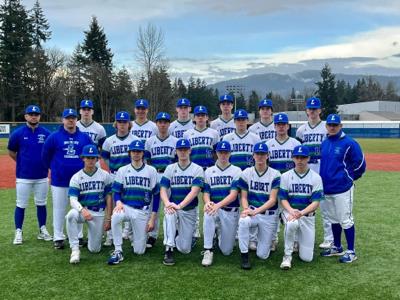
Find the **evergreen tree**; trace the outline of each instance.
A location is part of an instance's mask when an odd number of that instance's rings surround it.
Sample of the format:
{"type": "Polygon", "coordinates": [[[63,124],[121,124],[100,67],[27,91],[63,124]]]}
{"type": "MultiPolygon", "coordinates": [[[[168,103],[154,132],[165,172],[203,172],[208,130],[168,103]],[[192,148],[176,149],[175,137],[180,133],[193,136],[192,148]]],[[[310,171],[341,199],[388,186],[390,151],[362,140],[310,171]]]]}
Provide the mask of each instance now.
{"type": "Polygon", "coordinates": [[[69,77],[69,89],[68,96],[70,101],[75,102],[73,106],[77,105],[79,100],[90,97],[87,92],[85,76],[86,65],[86,61],[85,57],[83,53],[82,47],[79,43],[74,50],[69,60],[68,64],[69,74],[68,79],[69,77]]]}
{"type": "Polygon", "coordinates": [[[335,76],[332,72],[328,64],[326,64],[321,71],[321,80],[315,84],[318,86],[317,95],[321,99],[323,108],[322,113],[322,117],[325,118],[330,114],[337,113],[337,98],[336,85],[335,76]]]}
{"type": "Polygon", "coordinates": [[[240,95],[236,95],[236,110],[241,109],[245,109],[246,111],[247,104],[246,106],[246,101],[244,96],[241,92],[240,95]]]}
{"type": "Polygon", "coordinates": [[[124,67],[114,75],[113,83],[114,81],[113,96],[115,102],[113,114],[115,114],[119,110],[133,111],[133,101],[134,97],[133,88],[133,84],[130,76],[127,69],[124,67]]]}
{"type": "Polygon", "coordinates": [[[385,91],[384,100],[389,101],[399,101],[399,96],[398,96],[395,84],[394,85],[393,81],[389,81],[386,86],[385,91]]]}
{"type": "Polygon", "coordinates": [[[47,19],[45,17],[42,9],[40,5],[39,0],[36,0],[32,10],[30,12],[30,16],[29,18],[31,23],[32,29],[32,39],[33,45],[37,48],[42,48],[41,43],[45,43],[47,41],[51,38],[51,31],[49,30],[50,26],[47,19]]]}
{"type": "Polygon", "coordinates": [[[249,96],[248,111],[250,113],[254,113],[256,119],[259,118],[259,113],[258,104],[260,100],[260,98],[256,92],[257,91],[252,90],[251,93],[250,98],[249,96]]]}

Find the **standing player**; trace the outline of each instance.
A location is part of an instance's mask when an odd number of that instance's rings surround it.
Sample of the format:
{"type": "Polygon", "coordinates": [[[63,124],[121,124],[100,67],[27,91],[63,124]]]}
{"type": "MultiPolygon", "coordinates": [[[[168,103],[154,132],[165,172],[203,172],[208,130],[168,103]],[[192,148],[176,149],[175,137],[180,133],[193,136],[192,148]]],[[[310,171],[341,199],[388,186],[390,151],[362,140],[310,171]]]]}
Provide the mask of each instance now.
{"type": "Polygon", "coordinates": [[[354,181],[360,178],[366,170],[366,165],[364,156],[359,144],[343,132],[340,116],[336,114],[332,114],[327,117],[326,124],[328,134],[328,138],[321,143],[321,166],[320,173],[323,182],[328,218],[331,223],[334,240],[334,245],[320,254],[323,256],[338,256],[343,254],[343,249],[341,243],[342,228],[344,231],[347,243],[347,250],[339,261],[343,263],[351,263],[357,259],[354,246],[355,238],[355,229],[352,209],[353,203],[354,181]]]}
{"type": "Polygon", "coordinates": [[[160,195],[164,205],[164,244],[166,247],[163,263],[166,265],[174,265],[173,250],[175,246],[180,253],[190,253],[191,249],[193,233],[195,229],[197,216],[198,196],[204,184],[204,172],[200,166],[190,161],[190,142],[186,139],[179,139],[176,144],[176,150],[178,158],[178,162],[168,166],[161,180],[161,186],[160,195]]]}
{"type": "Polygon", "coordinates": [[[133,142],[129,146],[129,153],[131,160],[130,164],[120,168],[117,172],[113,186],[114,200],[116,204],[112,216],[112,230],[115,249],[108,261],[109,265],[117,264],[123,261],[122,244],[122,222],[130,222],[133,232],[133,237],[132,241],[133,253],[141,255],[145,253],[147,237],[148,232],[152,231],[154,227],[154,223],[159,206],[159,185],[157,182],[157,172],[155,168],[144,163],[144,144],[138,140],[133,142]]]}
{"type": "Polygon", "coordinates": [[[199,165],[204,168],[204,169],[213,165],[214,163],[213,155],[214,153],[214,148],[220,139],[219,135],[217,131],[211,128],[207,128],[208,114],[206,106],[196,106],[194,110],[194,117],[196,124],[194,128],[187,131],[183,134],[184,139],[188,139],[190,143],[191,147],[191,161],[199,165]]]}
{"type": "Polygon", "coordinates": [[[245,169],[242,173],[239,180],[238,186],[241,191],[241,202],[243,211],[240,216],[239,225],[239,246],[241,254],[241,268],[250,270],[251,266],[248,253],[250,236],[250,228],[257,227],[257,239],[258,243],[256,255],[262,259],[267,259],[270,254],[271,242],[276,230],[278,219],[278,212],[277,195],[280,183],[280,172],[268,166],[267,162],[268,156],[268,147],[263,141],[254,145],[254,154],[255,166],[245,169]]]}
{"type": "Polygon", "coordinates": [[[221,139],[226,135],[234,131],[235,129],[235,125],[232,116],[233,103],[234,103],[232,95],[226,94],[219,97],[219,107],[221,111],[221,116],[211,122],[210,127],[218,132],[221,138],[221,139]]]}
{"type": "MultiPolygon", "coordinates": [[[[147,140],[145,144],[145,155],[147,163],[153,166],[157,170],[158,176],[158,183],[160,182],[163,175],[167,166],[174,163],[176,154],[175,149],[177,139],[173,136],[168,133],[171,120],[170,115],[164,112],[159,112],[156,117],[156,124],[158,129],[158,133],[147,140]]],[[[149,232],[149,237],[147,241],[147,248],[151,248],[155,243],[158,237],[159,227],[159,214],[155,221],[155,227],[153,231],[149,232]]]]}
{"type": "Polygon", "coordinates": [[[295,237],[298,236],[299,252],[299,256],[301,260],[308,262],[312,261],[313,257],[315,237],[315,210],[318,208],[320,201],[324,199],[322,181],[321,177],[315,172],[309,168],[308,164],[310,156],[307,146],[300,145],[295,147],[293,151],[293,160],[295,164],[295,168],[290,170],[282,175],[279,193],[279,199],[283,209],[283,218],[285,225],[284,241],[285,245],[284,256],[280,268],[286,270],[291,268],[293,246],[295,241],[295,237]]]}
{"type": "Polygon", "coordinates": [[[48,170],[43,164],[41,158],[41,154],[44,143],[50,134],[48,130],[39,125],[41,113],[40,107],[33,105],[29,105],[25,110],[25,115],[26,125],[20,127],[11,134],[8,144],[9,155],[16,163],[16,206],[14,216],[16,230],[13,244],[17,245],[23,243],[23,238],[22,229],[25,213],[25,209],[28,205],[30,195],[33,191],[34,196],[34,200],[37,210],[37,216],[39,227],[39,234],[36,238],[47,241],[52,241],[52,236],[47,232],[46,225],[47,212],[46,208],[48,187],[48,170]]]}
{"type": "Polygon", "coordinates": [[[210,266],[213,261],[213,240],[217,227],[218,244],[219,248],[224,255],[231,255],[235,242],[235,235],[237,230],[239,215],[239,204],[237,183],[241,173],[241,169],[229,163],[231,147],[228,141],[222,141],[217,144],[216,151],[218,159],[213,167],[208,168],[205,172],[205,177],[203,197],[204,203],[204,220],[203,224],[204,238],[204,256],[202,262],[202,266],[210,266]]]}
{"type": "Polygon", "coordinates": [[[183,134],[188,130],[194,128],[194,124],[191,119],[189,114],[191,110],[191,105],[189,99],[185,98],[182,98],[177,101],[176,107],[177,115],[177,120],[173,121],[170,126],[169,128],[169,132],[170,134],[178,139],[183,138],[183,134]]]}
{"type": "Polygon", "coordinates": [[[63,233],[64,222],[68,203],[68,189],[71,177],[83,167],[83,163],[79,156],[82,152],[84,146],[93,143],[87,134],[80,132],[76,125],[77,121],[77,112],[71,108],[63,110],[63,125],[57,131],[52,133],[45,142],[42,153],[42,159],[45,166],[51,170],[51,187],[53,203],[53,216],[54,238],[54,248],[59,249],[63,249],[65,236],[63,233]]]}
{"type": "Polygon", "coordinates": [[[235,131],[224,136],[222,139],[229,142],[232,148],[230,159],[231,163],[236,166],[243,170],[254,165],[253,154],[253,146],[257,143],[261,141],[259,137],[255,134],[251,132],[247,129],[248,119],[248,115],[246,111],[242,109],[240,109],[234,112],[235,131]]]}
{"type": "Polygon", "coordinates": [[[66,225],[71,250],[70,264],[80,263],[79,237],[79,224],[87,223],[88,227],[88,251],[95,253],[100,252],[101,248],[102,233],[109,230],[111,225],[112,200],[111,193],[112,179],[109,173],[96,166],[99,156],[97,145],[86,145],[82,151],[81,157],[84,163],[84,168],[75,174],[71,179],[68,192],[71,208],[66,217],[66,225]]]}
{"type": "Polygon", "coordinates": [[[260,139],[265,142],[276,137],[276,131],[273,122],[273,111],[272,100],[268,99],[264,99],[259,102],[258,106],[260,117],[260,121],[250,126],[249,131],[259,135],[260,139]]]}
{"type": "MultiPolygon", "coordinates": [[[[297,139],[304,145],[306,145],[310,151],[310,155],[309,166],[311,169],[319,174],[320,164],[320,147],[323,140],[326,139],[327,133],[325,123],[321,121],[320,117],[321,111],[321,102],[319,98],[313,97],[306,100],[306,113],[308,118],[308,122],[302,125],[297,129],[296,134],[297,139]]],[[[323,224],[324,238],[323,242],[319,246],[320,248],[325,249],[332,247],[333,237],[332,232],[325,207],[325,202],[321,202],[320,206],[323,224]]]]}
{"type": "Polygon", "coordinates": [[[135,107],[134,111],[135,115],[135,119],[132,123],[132,127],[131,131],[132,135],[136,136],[144,143],[149,138],[157,133],[157,128],[155,123],[147,119],[148,111],[148,107],[149,105],[147,99],[138,99],[135,103],[135,107]]]}

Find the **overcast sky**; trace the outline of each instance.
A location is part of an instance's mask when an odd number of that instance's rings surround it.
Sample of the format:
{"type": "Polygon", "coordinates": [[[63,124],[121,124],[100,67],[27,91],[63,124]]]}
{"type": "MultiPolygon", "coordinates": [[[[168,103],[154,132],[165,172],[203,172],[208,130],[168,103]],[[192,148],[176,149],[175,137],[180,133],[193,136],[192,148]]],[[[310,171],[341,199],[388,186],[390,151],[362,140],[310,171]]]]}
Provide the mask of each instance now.
{"type": "MultiPolygon", "coordinates": [[[[70,54],[77,44],[83,40],[83,31],[88,29],[91,17],[94,14],[104,28],[114,55],[114,64],[125,65],[133,71],[137,70],[134,57],[138,27],[150,22],[161,28],[165,32],[166,51],[172,75],[186,78],[191,75],[205,79],[209,83],[242,76],[269,72],[290,73],[311,68],[320,70],[325,60],[329,59],[334,71],[356,74],[365,73],[400,75],[400,0],[388,0],[375,1],[369,0],[326,1],[320,0],[287,0],[283,1],[255,0],[232,0],[228,1],[208,0],[165,0],[161,1],[143,0],[71,0],[67,1],[55,0],[40,0],[41,5],[50,23],[53,36],[47,46],[59,48],[70,54]]],[[[34,0],[21,0],[28,9],[32,7],[34,0]]]]}

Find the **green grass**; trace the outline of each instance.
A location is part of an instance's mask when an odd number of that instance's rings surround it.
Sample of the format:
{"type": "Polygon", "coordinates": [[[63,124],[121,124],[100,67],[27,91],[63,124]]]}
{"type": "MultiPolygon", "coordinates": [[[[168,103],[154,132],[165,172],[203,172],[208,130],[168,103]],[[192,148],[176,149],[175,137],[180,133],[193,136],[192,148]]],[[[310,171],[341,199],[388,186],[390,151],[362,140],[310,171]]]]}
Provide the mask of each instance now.
{"type": "Polygon", "coordinates": [[[7,146],[8,144],[8,138],[0,138],[0,155],[3,155],[8,154],[7,146]]]}
{"type": "MultiPolygon", "coordinates": [[[[34,207],[32,203],[28,209],[24,229],[25,243],[19,247],[12,244],[14,230],[13,219],[15,190],[1,190],[0,194],[3,216],[0,226],[1,267],[0,272],[1,284],[0,299],[21,298],[54,298],[58,297],[76,299],[96,298],[179,299],[336,299],[399,299],[400,263],[398,252],[398,212],[400,208],[397,185],[400,180],[400,173],[371,172],[366,174],[357,184],[355,194],[356,245],[359,260],[349,265],[338,264],[337,258],[320,258],[316,249],[314,262],[304,264],[295,256],[292,270],[284,272],[279,269],[283,253],[283,243],[280,241],[279,250],[266,261],[259,260],[252,254],[253,269],[249,271],[240,270],[238,249],[228,258],[216,253],[213,267],[205,268],[201,266],[201,247],[199,243],[190,255],[176,255],[177,264],[171,268],[162,265],[163,248],[158,240],[156,247],[141,257],[131,254],[128,243],[124,244],[125,261],[117,266],[106,266],[109,249],[104,249],[98,254],[89,254],[85,248],[81,256],[81,263],[77,265],[69,265],[70,250],[61,251],[52,249],[51,243],[36,240],[37,227],[34,207]]],[[[321,225],[318,217],[317,232],[317,242],[321,242],[321,225]]]]}
{"type": "Polygon", "coordinates": [[[396,139],[392,138],[394,139],[357,139],[357,140],[361,146],[365,154],[366,153],[400,153],[400,139],[396,139]]]}

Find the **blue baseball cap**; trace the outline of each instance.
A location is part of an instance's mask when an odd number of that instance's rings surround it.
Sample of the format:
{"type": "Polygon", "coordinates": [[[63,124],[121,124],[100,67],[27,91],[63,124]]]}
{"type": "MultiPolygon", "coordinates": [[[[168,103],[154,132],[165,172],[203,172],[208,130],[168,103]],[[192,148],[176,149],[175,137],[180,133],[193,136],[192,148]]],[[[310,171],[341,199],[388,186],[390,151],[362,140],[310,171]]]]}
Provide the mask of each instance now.
{"type": "Polygon", "coordinates": [[[253,153],[269,154],[268,153],[268,147],[265,142],[259,142],[255,144],[253,148],[253,153]]]}
{"type": "Polygon", "coordinates": [[[29,105],[25,110],[25,114],[41,114],[41,111],[39,107],[35,105],[29,105]]]}
{"type": "Polygon", "coordinates": [[[312,98],[308,98],[306,102],[306,108],[309,109],[317,109],[321,108],[321,102],[319,98],[315,97],[310,97],[312,98]]]}
{"type": "Polygon", "coordinates": [[[292,157],[299,156],[307,157],[310,156],[308,147],[304,145],[299,145],[294,148],[292,153],[292,157]]]}
{"type": "Polygon", "coordinates": [[[76,110],[72,108],[68,108],[64,110],[62,116],[64,118],[73,117],[77,118],[78,115],[77,114],[76,110]]]}
{"type": "Polygon", "coordinates": [[[147,100],[145,99],[139,99],[135,101],[135,108],[143,108],[147,109],[149,105],[147,100]]]}
{"type": "Polygon", "coordinates": [[[234,118],[235,120],[238,119],[248,119],[248,113],[243,109],[239,109],[237,110],[236,110],[234,114],[234,118]]]}
{"type": "Polygon", "coordinates": [[[84,146],[82,152],[80,156],[83,157],[99,157],[99,153],[98,149],[96,145],[91,144],[89,145],[84,146]]]}
{"type": "Polygon", "coordinates": [[[128,151],[144,151],[145,149],[144,144],[143,142],[139,140],[134,140],[136,141],[131,142],[128,148],[128,151]]]}
{"type": "Polygon", "coordinates": [[[188,139],[179,139],[176,144],[176,149],[186,149],[191,148],[191,147],[190,143],[188,139]]]}
{"type": "Polygon", "coordinates": [[[288,115],[284,113],[279,113],[275,115],[274,116],[274,124],[288,124],[289,122],[288,115]]]}
{"type": "Polygon", "coordinates": [[[128,112],[124,111],[119,111],[121,112],[117,112],[115,118],[116,121],[130,121],[130,114],[128,112]]]}
{"type": "Polygon", "coordinates": [[[197,106],[194,109],[194,115],[203,114],[204,114],[208,115],[208,112],[206,107],[201,105],[197,106]]]}
{"type": "Polygon", "coordinates": [[[165,112],[159,112],[156,116],[156,121],[164,120],[167,121],[171,121],[171,118],[169,114],[165,112]]]}
{"type": "Polygon", "coordinates": [[[326,120],[326,124],[341,124],[341,119],[339,115],[337,114],[332,114],[328,115],[328,116],[326,120]]]}
{"type": "Polygon", "coordinates": [[[185,98],[180,98],[182,99],[178,99],[176,106],[177,107],[187,106],[189,107],[191,106],[190,101],[189,99],[185,98]]]}
{"type": "Polygon", "coordinates": [[[231,152],[231,146],[229,142],[227,141],[222,141],[218,142],[216,147],[216,151],[223,152],[221,151],[231,152]]]}
{"type": "Polygon", "coordinates": [[[80,104],[80,108],[88,108],[93,109],[93,104],[92,100],[88,99],[84,100],[86,99],[82,100],[80,104]]]}
{"type": "Polygon", "coordinates": [[[226,102],[234,103],[232,102],[234,102],[233,97],[229,94],[223,94],[225,95],[221,95],[219,98],[219,103],[226,102]]]}
{"type": "Polygon", "coordinates": [[[273,105],[272,104],[272,100],[270,99],[264,98],[266,99],[261,100],[258,105],[259,108],[264,107],[270,107],[272,110],[273,105]]]}

